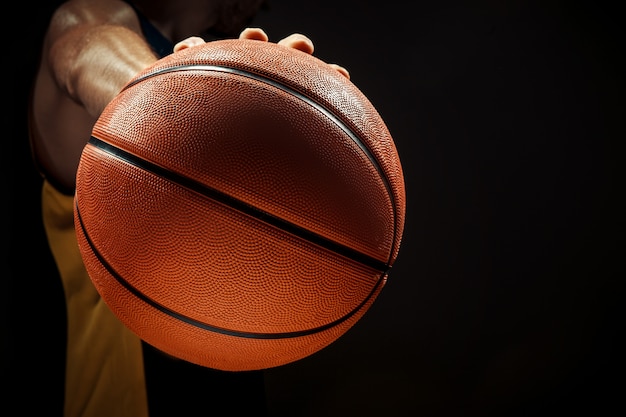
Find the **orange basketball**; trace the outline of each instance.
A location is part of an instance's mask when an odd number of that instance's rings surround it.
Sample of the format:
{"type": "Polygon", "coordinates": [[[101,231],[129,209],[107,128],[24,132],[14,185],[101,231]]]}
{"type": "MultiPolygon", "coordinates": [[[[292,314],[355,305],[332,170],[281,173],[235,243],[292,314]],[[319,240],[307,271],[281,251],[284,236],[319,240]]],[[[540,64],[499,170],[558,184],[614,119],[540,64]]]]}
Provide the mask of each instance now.
{"type": "Polygon", "coordinates": [[[362,317],[382,290],[399,250],[405,217],[405,193],[402,168],[392,136],[375,108],[354,84],[320,60],[308,54],[273,43],[249,40],[222,40],[184,50],[163,59],[135,77],[105,109],[83,151],[76,177],[75,220],[80,250],[93,283],[114,314],[139,337],[162,351],[192,363],[220,370],[239,371],[275,367],[307,357],[334,342],[362,317]]]}

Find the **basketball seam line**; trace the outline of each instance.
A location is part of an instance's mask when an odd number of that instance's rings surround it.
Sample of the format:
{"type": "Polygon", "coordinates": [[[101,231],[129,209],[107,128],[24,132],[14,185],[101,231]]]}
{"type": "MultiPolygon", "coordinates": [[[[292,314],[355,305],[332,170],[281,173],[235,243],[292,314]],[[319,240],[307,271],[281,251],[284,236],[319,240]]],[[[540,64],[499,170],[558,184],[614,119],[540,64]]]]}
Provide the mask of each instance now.
{"type": "Polygon", "coordinates": [[[338,319],[319,327],[305,330],[291,332],[271,333],[260,333],[230,330],[225,328],[210,325],[176,312],[152,299],[133,286],[120,275],[106,260],[96,249],[94,243],[91,239],[83,221],[79,207],[78,200],[76,197],[75,202],[76,214],[82,231],[87,242],[93,253],[98,260],[115,280],[132,294],[141,300],[170,317],[174,318],[200,329],[235,337],[259,339],[280,339],[293,338],[307,336],[327,330],[336,326],[347,320],[359,311],[372,297],[384,281],[386,273],[382,272],[376,283],[368,295],[352,310],[338,319]]]}
{"type": "MultiPolygon", "coordinates": [[[[355,132],[347,126],[345,122],[338,116],[325,106],[306,95],[281,82],[262,75],[257,73],[223,65],[197,64],[183,65],[163,68],[153,72],[144,75],[128,83],[121,91],[124,91],[137,84],[149,78],[162,74],[179,71],[190,71],[194,70],[223,72],[243,76],[272,86],[290,94],[300,99],[323,113],[348,135],[352,140],[365,154],[377,171],[386,189],[393,208],[394,223],[393,242],[396,242],[396,234],[398,227],[398,216],[396,212],[396,199],[389,181],[377,159],[368,147],[355,132]]],[[[392,265],[393,249],[391,249],[387,263],[388,267],[392,265]]]]}
{"type": "Polygon", "coordinates": [[[292,235],[356,262],[382,272],[388,271],[391,267],[384,262],[356,250],[352,248],[334,241],[312,231],[276,216],[207,185],[163,167],[97,138],[92,136],[87,143],[103,151],[132,165],[150,172],[175,184],[209,198],[235,210],[275,227],[292,235]]]}

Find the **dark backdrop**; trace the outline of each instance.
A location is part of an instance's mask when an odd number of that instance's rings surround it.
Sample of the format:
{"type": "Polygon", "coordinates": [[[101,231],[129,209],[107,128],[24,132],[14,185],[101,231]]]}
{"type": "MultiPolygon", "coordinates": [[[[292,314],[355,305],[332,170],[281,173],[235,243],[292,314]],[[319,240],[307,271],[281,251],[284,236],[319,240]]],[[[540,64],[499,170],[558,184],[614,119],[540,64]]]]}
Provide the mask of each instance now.
{"type": "MultiPolygon", "coordinates": [[[[314,39],[317,57],[347,66],[355,83],[379,110],[396,142],[404,168],[407,196],[406,229],[400,253],[384,291],[362,320],[342,338],[319,353],[298,362],[265,372],[272,416],[524,416],[563,415],[577,411],[599,415],[622,408],[623,378],[621,302],[623,294],[624,256],[623,186],[619,178],[626,129],[623,28],[616,9],[606,2],[532,1],[437,1],[429,2],[334,0],[302,1],[270,0],[271,7],[255,21],[275,40],[292,32],[302,32],[314,39]]],[[[19,371],[6,382],[18,388],[14,395],[27,409],[55,409],[40,398],[63,393],[58,377],[63,369],[63,313],[61,285],[53,278],[37,274],[51,259],[35,255],[44,244],[38,220],[38,179],[30,162],[25,133],[25,103],[42,33],[55,0],[48,5],[22,9],[21,29],[4,45],[3,72],[10,77],[4,91],[11,95],[3,110],[5,175],[11,191],[4,205],[9,232],[3,276],[3,361],[19,371]]]]}

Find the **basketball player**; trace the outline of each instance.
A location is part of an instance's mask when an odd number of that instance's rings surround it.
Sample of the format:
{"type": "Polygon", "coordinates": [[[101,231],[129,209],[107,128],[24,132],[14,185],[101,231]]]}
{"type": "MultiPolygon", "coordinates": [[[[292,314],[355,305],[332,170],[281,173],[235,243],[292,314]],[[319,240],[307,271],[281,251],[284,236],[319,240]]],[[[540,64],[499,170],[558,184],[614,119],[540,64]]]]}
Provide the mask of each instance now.
{"type": "MultiPolygon", "coordinates": [[[[211,40],[233,37],[269,41],[264,30],[248,27],[265,0],[70,0],[61,4],[53,15],[44,39],[40,64],[33,85],[29,114],[30,139],[34,161],[43,178],[42,207],[47,238],[63,283],[67,312],[67,340],[64,411],[65,417],[139,417],[163,415],[187,415],[196,410],[219,410],[222,403],[232,398],[240,398],[229,403],[229,414],[265,415],[263,378],[261,372],[227,373],[196,367],[152,350],[121,324],[99,297],[85,270],[78,250],[73,224],[73,199],[75,176],[81,153],[96,120],[105,107],[133,76],[165,55],[211,40]],[[159,380],[170,380],[169,388],[159,388],[159,380]],[[226,393],[233,388],[237,396],[228,397],[226,393]],[[149,375],[156,375],[151,386],[149,375]],[[195,391],[184,392],[193,385],[195,391]]],[[[277,42],[313,54],[312,40],[300,34],[294,34],[277,42]]],[[[343,74],[350,76],[343,67],[332,65],[343,74]]]]}

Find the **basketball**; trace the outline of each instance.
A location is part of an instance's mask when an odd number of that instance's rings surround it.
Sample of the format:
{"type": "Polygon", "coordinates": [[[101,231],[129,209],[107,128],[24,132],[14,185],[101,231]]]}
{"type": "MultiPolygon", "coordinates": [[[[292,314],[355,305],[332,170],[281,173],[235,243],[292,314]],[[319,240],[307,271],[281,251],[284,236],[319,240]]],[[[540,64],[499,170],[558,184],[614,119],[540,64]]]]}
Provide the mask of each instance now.
{"type": "Polygon", "coordinates": [[[99,117],[83,150],[77,172],[74,215],[80,252],[92,281],[103,300],[120,321],[145,342],[170,355],[201,366],[230,372],[274,368],[309,356],[332,344],[360,320],[382,292],[399,251],[405,220],[405,189],[402,169],[396,146],[384,121],[368,98],[349,80],[315,56],[273,43],[250,40],[220,40],[189,48],[163,58],[131,80],[99,117]]]}

